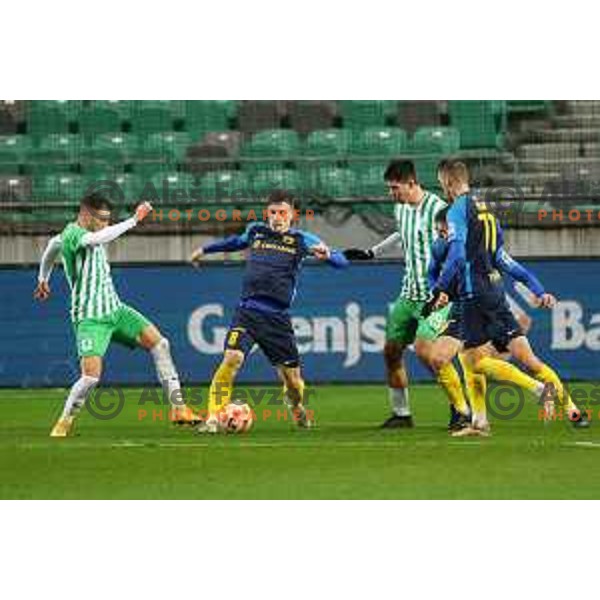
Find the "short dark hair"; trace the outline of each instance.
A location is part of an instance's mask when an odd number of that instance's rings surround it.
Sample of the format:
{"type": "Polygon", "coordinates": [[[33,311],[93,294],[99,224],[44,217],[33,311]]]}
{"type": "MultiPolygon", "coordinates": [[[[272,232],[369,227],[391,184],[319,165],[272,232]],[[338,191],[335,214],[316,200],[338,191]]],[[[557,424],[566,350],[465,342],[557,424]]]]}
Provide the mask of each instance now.
{"type": "Polygon", "coordinates": [[[384,180],[387,182],[399,181],[400,182],[407,182],[411,180],[418,182],[416,168],[414,163],[412,160],[400,159],[390,162],[384,174],[384,180]]]}
{"type": "Polygon", "coordinates": [[[448,205],[437,212],[434,218],[435,225],[440,224],[446,224],[447,222],[447,216],[449,209],[448,205]]]}
{"type": "Polygon", "coordinates": [[[107,210],[112,211],[114,207],[113,203],[109,199],[102,195],[96,192],[83,197],[80,203],[80,207],[85,207],[96,211],[101,210],[107,210]]]}
{"type": "Polygon", "coordinates": [[[294,208],[296,200],[294,195],[291,191],[287,190],[274,190],[268,195],[267,200],[267,205],[276,204],[280,204],[284,203],[288,204],[292,208],[294,208]]]}

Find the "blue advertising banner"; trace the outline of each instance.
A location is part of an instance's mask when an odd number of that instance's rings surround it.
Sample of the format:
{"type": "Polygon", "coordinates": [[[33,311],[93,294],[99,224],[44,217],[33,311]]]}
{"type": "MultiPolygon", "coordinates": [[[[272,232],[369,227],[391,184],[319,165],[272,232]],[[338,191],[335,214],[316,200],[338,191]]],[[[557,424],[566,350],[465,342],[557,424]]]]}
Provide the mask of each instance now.
{"type": "MultiPolygon", "coordinates": [[[[382,353],[387,306],[399,292],[402,273],[402,264],[387,262],[374,264],[358,264],[340,272],[322,264],[308,264],[304,267],[298,294],[292,312],[307,381],[363,382],[382,382],[384,375],[382,353]]],[[[227,328],[239,295],[243,264],[227,265],[217,264],[194,269],[185,265],[127,266],[113,268],[114,281],[122,300],[144,313],[171,341],[174,357],[184,383],[207,381],[219,361],[227,328]]],[[[0,386],[67,386],[75,379],[78,369],[73,333],[68,314],[68,291],[64,276],[58,267],[52,279],[52,297],[45,303],[39,304],[31,298],[37,275],[34,269],[0,268],[0,386]]],[[[558,369],[565,378],[593,379],[598,377],[597,364],[600,354],[600,279],[597,261],[576,260],[546,261],[526,263],[561,301],[552,312],[530,308],[525,296],[510,287],[513,299],[533,320],[530,338],[538,354],[558,369]]],[[[139,384],[154,381],[153,363],[144,352],[125,349],[114,344],[107,355],[104,380],[113,383],[139,384]]],[[[273,370],[260,352],[255,352],[248,361],[239,380],[249,382],[275,381],[273,370]]],[[[412,354],[409,358],[409,368],[413,379],[429,379],[429,375],[412,354]]]]}

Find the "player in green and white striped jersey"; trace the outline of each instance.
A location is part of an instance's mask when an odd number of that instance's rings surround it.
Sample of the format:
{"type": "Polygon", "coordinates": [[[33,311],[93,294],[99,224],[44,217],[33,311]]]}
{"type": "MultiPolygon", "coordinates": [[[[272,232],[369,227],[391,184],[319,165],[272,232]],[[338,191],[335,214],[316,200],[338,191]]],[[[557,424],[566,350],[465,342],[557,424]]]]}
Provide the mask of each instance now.
{"type": "MultiPolygon", "coordinates": [[[[384,175],[389,192],[395,203],[396,232],[369,250],[350,249],[345,252],[346,259],[355,260],[371,260],[390,247],[400,246],[404,254],[405,268],[400,295],[390,308],[386,328],[386,339],[384,353],[392,414],[382,425],[387,428],[412,427],[413,423],[408,396],[408,377],[404,362],[404,351],[413,343],[417,355],[428,365],[432,343],[446,328],[449,308],[433,313],[426,319],[421,317],[422,309],[430,297],[427,275],[431,254],[431,246],[436,236],[435,215],[447,205],[437,196],[422,188],[418,181],[414,162],[407,160],[398,160],[390,163],[384,175]]],[[[447,393],[452,404],[460,414],[466,414],[468,410],[457,371],[450,365],[453,372],[446,370],[437,377],[447,393]]]]}
{"type": "Polygon", "coordinates": [[[75,331],[81,367],[81,377],[73,386],[66,401],[63,413],[51,432],[52,437],[67,437],[72,431],[74,421],[91,391],[98,385],[102,370],[103,358],[112,339],[130,347],[140,347],[149,351],[154,360],[158,377],[168,396],[177,421],[195,421],[191,412],[183,404],[178,374],[172,360],[168,341],[150,321],[120,300],[115,290],[105,249],[105,245],[134,227],[153,210],[149,203],[140,204],[132,217],[115,225],[108,226],[112,207],[109,201],[95,194],[86,197],[82,200],[77,221],[67,225],[62,233],[52,238],[46,248],[41,261],[37,286],[33,296],[44,302],[50,295],[49,281],[55,259],[61,254],[65,273],[71,290],[71,318],[75,331]]]}

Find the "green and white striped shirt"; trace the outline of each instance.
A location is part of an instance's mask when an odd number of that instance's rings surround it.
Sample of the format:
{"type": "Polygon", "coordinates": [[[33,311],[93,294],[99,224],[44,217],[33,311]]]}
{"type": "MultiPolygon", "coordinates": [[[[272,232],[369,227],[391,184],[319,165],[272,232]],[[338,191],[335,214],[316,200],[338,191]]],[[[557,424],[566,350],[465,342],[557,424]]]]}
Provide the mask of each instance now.
{"type": "Polygon", "coordinates": [[[110,316],[121,306],[121,302],[115,290],[112,279],[104,245],[100,244],[87,246],[82,243],[82,238],[88,231],[75,223],[69,223],[61,234],[61,249],[64,268],[67,279],[71,289],[71,319],[76,323],[84,319],[102,319],[110,316]]]}
{"type": "Polygon", "coordinates": [[[414,301],[426,301],[429,296],[429,288],[427,276],[427,271],[431,256],[431,246],[435,238],[435,215],[446,206],[446,203],[434,194],[426,192],[419,205],[395,204],[395,213],[396,225],[400,243],[405,257],[405,270],[400,297],[414,301]]]}

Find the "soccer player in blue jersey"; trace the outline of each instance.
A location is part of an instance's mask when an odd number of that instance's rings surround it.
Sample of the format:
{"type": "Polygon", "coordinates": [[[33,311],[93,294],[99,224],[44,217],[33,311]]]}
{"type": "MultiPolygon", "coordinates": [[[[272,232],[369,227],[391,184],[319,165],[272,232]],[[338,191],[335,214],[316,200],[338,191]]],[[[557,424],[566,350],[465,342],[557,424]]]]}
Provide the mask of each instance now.
{"type": "MultiPolygon", "coordinates": [[[[550,406],[550,398],[553,390],[558,391],[555,374],[551,375],[544,369],[536,374],[543,383],[527,375],[515,366],[493,356],[488,342],[502,343],[508,348],[514,347],[517,354],[529,345],[506,303],[502,281],[495,260],[498,248],[497,226],[494,216],[484,204],[476,201],[469,188],[469,173],[465,164],[460,161],[450,161],[443,166],[441,174],[442,186],[451,206],[447,213],[448,231],[448,250],[444,264],[432,288],[432,300],[428,306],[435,311],[448,305],[451,295],[458,299],[453,303],[448,330],[436,343],[432,358],[434,370],[441,368],[451,360],[464,348],[465,360],[474,373],[513,383],[546,400],[546,406],[550,406]]],[[[547,295],[542,301],[551,305],[552,297],[547,295]]]]}
{"type": "Polygon", "coordinates": [[[288,311],[295,295],[299,270],[304,259],[309,256],[325,261],[337,268],[347,267],[348,262],[341,252],[330,249],[314,234],[291,227],[294,214],[294,197],[290,192],[279,190],[270,194],[267,205],[268,223],[251,223],[242,235],[235,235],[197,249],[191,256],[192,263],[197,263],[207,254],[248,249],[241,298],[226,337],[223,359],[213,377],[209,392],[208,418],[201,429],[213,434],[220,431],[218,414],[230,403],[235,378],[248,354],[256,343],[276,369],[284,385],[284,391],[291,403],[293,417],[299,427],[309,427],[310,423],[303,405],[304,387],[298,351],[290,316],[288,311]]]}
{"type": "MultiPolygon", "coordinates": [[[[507,352],[533,374],[535,378],[543,382],[551,382],[555,387],[559,401],[566,406],[571,420],[578,427],[586,427],[590,424],[576,406],[566,391],[558,375],[546,364],[536,356],[521,326],[521,335],[508,340],[502,336],[491,340],[494,353],[502,354],[507,352]]],[[[499,221],[495,218],[496,236],[496,244],[492,256],[493,264],[501,275],[507,275],[527,288],[534,297],[536,306],[550,309],[556,302],[555,297],[547,292],[537,277],[511,256],[505,249],[503,231],[499,221]]],[[[484,433],[489,431],[486,412],[485,398],[486,384],[485,376],[472,373],[468,361],[463,361],[465,381],[468,390],[473,412],[472,429],[484,433]]],[[[428,273],[431,287],[435,285],[447,256],[448,250],[447,208],[436,215],[436,226],[439,236],[432,246],[432,259],[428,273]]],[[[449,294],[452,300],[456,297],[457,290],[453,289],[449,294]]],[[[513,316],[515,311],[511,308],[506,295],[507,305],[513,316]]],[[[468,435],[470,431],[464,430],[458,435],[468,435]]]]}

